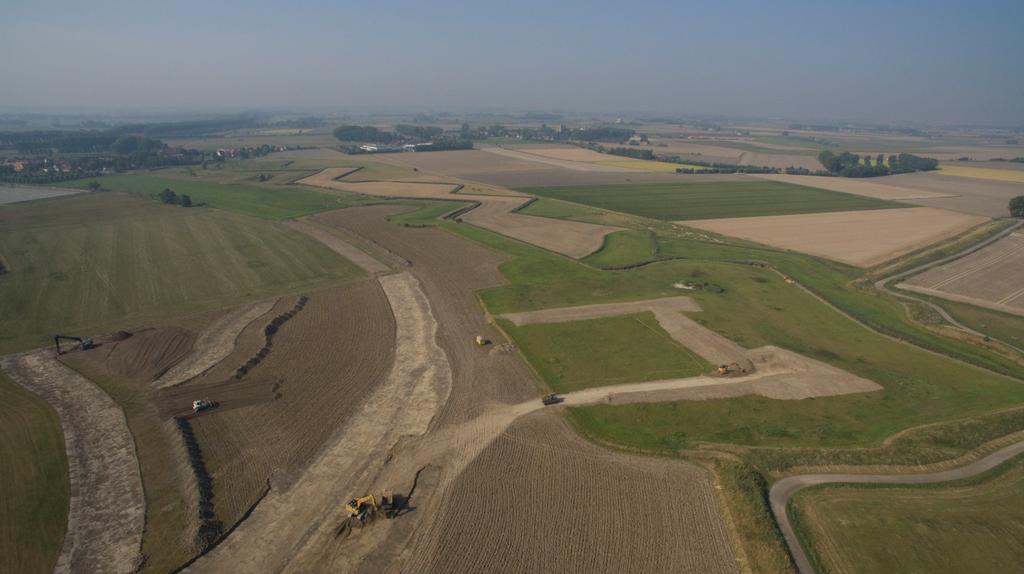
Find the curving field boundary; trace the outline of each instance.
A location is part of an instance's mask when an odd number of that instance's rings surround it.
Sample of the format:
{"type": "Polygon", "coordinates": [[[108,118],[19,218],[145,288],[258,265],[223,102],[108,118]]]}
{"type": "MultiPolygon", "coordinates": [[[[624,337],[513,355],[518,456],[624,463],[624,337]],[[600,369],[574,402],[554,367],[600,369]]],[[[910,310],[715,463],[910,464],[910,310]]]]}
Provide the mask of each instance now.
{"type": "Polygon", "coordinates": [[[349,182],[337,179],[346,174],[346,168],[327,168],[296,183],[307,185],[352,192],[381,197],[472,202],[476,205],[462,215],[460,219],[503,235],[575,258],[582,258],[602,248],[605,236],[621,229],[616,227],[580,222],[527,215],[516,212],[532,197],[523,195],[502,196],[459,193],[454,194],[458,186],[454,184],[374,181],[362,182],[349,182]]]}
{"type": "Polygon", "coordinates": [[[917,474],[810,474],[791,476],[778,481],[770,489],[769,497],[772,512],[784,536],[785,541],[800,573],[805,574],[813,574],[815,571],[790,521],[787,509],[791,499],[798,491],[808,487],[829,484],[925,484],[946,482],[974,477],[1024,453],[1024,440],[1001,449],[985,457],[963,467],[937,472],[917,474]]]}
{"type": "Polygon", "coordinates": [[[14,381],[46,400],[57,413],[64,439],[68,463],[70,495],[66,534],[54,569],[54,573],[87,572],[133,572],[140,563],[140,552],[145,519],[145,501],[134,441],[121,408],[95,384],[56,360],[48,348],[0,358],[0,366],[14,381]]]}

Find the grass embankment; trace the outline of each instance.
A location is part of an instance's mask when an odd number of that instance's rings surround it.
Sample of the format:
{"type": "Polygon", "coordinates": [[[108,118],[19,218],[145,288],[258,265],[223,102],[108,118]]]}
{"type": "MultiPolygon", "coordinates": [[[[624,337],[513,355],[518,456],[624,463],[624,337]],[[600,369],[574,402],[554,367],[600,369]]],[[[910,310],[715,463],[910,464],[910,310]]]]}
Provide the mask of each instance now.
{"type": "Polygon", "coordinates": [[[502,328],[506,331],[553,391],[569,392],[597,386],[695,376],[713,371],[712,365],[688,349],[680,345],[665,332],[651,312],[588,320],[528,325],[517,327],[506,321],[501,321],[502,328]]]}
{"type": "Polygon", "coordinates": [[[653,232],[636,229],[630,229],[613,233],[606,236],[603,248],[583,259],[587,264],[602,268],[620,268],[632,265],[639,261],[651,260],[656,256],[657,240],[653,232]]]}
{"type": "Polygon", "coordinates": [[[586,206],[545,198],[538,198],[519,210],[518,213],[535,216],[559,219],[564,219],[584,217],[594,215],[600,215],[600,211],[586,206]]]}
{"type": "Polygon", "coordinates": [[[64,536],[69,497],[66,460],[63,437],[56,414],[43,400],[0,374],[0,456],[0,525],[0,572],[47,573],[52,571],[64,536]]]}
{"type": "Polygon", "coordinates": [[[361,195],[342,192],[322,192],[299,186],[277,186],[218,182],[143,175],[126,174],[106,176],[99,179],[70,182],[67,186],[85,187],[91,181],[98,181],[103,188],[145,196],[155,196],[165,189],[170,189],[179,195],[188,194],[194,203],[253,216],[263,219],[286,219],[349,206],[376,202],[377,200],[361,195]]]}
{"type": "Polygon", "coordinates": [[[810,489],[797,494],[791,505],[790,512],[812,560],[822,572],[1007,572],[1024,570],[1024,456],[977,477],[957,482],[912,486],[833,486],[810,489]]]}
{"type": "Polygon", "coordinates": [[[655,219],[672,221],[828,212],[910,207],[904,204],[769,180],[749,181],[733,181],[715,182],[638,184],[589,186],[534,187],[521,189],[523,192],[655,219]]]}
{"type": "Polygon", "coordinates": [[[282,225],[215,210],[179,208],[115,193],[101,193],[0,207],[0,250],[10,271],[0,276],[0,324],[5,325],[0,336],[0,354],[45,344],[47,336],[64,330],[74,334],[90,334],[202,310],[235,304],[270,294],[293,292],[357,277],[362,271],[315,241],[282,225]]]}

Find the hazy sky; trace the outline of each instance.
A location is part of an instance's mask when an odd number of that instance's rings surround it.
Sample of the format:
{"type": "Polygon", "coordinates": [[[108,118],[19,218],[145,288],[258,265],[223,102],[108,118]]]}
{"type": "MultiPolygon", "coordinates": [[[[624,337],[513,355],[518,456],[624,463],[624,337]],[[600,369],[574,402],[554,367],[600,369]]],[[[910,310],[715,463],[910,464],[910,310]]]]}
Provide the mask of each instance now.
{"type": "Polygon", "coordinates": [[[815,1],[625,2],[544,1],[484,2],[431,0],[378,2],[165,0],[158,2],[4,0],[0,9],[0,109],[55,110],[306,108],[394,107],[421,110],[481,110],[644,111],[669,113],[777,116],[800,119],[833,118],[1024,124],[1024,0],[843,2],[815,1]]]}

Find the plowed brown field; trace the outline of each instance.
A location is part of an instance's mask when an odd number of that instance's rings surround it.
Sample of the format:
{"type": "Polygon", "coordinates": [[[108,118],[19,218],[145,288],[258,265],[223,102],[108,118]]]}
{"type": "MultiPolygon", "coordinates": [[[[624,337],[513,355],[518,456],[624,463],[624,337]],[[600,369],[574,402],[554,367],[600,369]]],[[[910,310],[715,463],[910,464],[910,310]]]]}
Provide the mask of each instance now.
{"type": "Polygon", "coordinates": [[[677,461],[626,455],[603,450],[581,439],[553,412],[540,412],[519,420],[484,451],[451,486],[438,513],[428,518],[400,570],[412,572],[738,572],[728,534],[720,517],[722,511],[708,477],[696,467],[677,461]]]}
{"type": "MultiPolygon", "coordinates": [[[[272,352],[245,377],[261,399],[249,406],[212,411],[193,420],[192,425],[215,484],[215,506],[218,517],[228,527],[236,522],[261,495],[269,481],[282,487],[293,480],[332,433],[354,414],[359,403],[386,374],[393,354],[394,325],[388,304],[377,282],[367,280],[310,294],[306,307],[284,324],[274,336],[272,352]]],[[[196,382],[174,388],[176,392],[187,392],[196,382]]],[[[203,392],[210,389],[200,385],[194,391],[203,392]]]]}
{"type": "Polygon", "coordinates": [[[900,284],[899,287],[931,295],[953,299],[1024,316],[1024,233],[1015,232],[991,245],[962,258],[926,271],[900,284]]]}

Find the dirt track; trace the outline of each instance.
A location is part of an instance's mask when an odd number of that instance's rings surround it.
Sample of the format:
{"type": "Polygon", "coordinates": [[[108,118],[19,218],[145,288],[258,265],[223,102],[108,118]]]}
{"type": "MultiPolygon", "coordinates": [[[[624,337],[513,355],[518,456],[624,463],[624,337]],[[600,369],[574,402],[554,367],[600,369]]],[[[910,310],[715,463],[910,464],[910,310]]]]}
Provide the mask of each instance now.
{"type": "Polygon", "coordinates": [[[973,477],[991,469],[1006,461],[1024,453],[1024,441],[1003,448],[981,459],[963,467],[939,472],[919,474],[813,474],[793,476],[782,479],[772,485],[769,496],[772,511],[783,533],[786,542],[801,574],[813,574],[814,570],[790,522],[787,510],[788,503],[796,492],[806,487],[825,484],[845,483],[858,484],[921,484],[945,482],[973,477]]]}
{"type": "Polygon", "coordinates": [[[132,572],[139,561],[145,517],[145,504],[135,445],[121,408],[95,384],[58,362],[48,348],[28,353],[3,357],[0,365],[13,380],[40,396],[52,406],[58,415],[65,442],[70,480],[70,502],[66,533],[54,572],[132,572]]]}
{"type": "Polygon", "coordinates": [[[777,347],[768,346],[747,350],[687,317],[682,313],[700,311],[699,305],[686,295],[666,298],[620,303],[600,304],[508,314],[502,316],[517,325],[590,319],[652,310],[661,326],[679,343],[716,365],[738,363],[747,375],[739,377],[723,377],[709,376],[600,387],[566,395],[566,405],[600,403],[618,404],[689,399],[719,398],[755,394],[777,399],[795,400],[819,396],[830,396],[880,390],[879,385],[823,363],[777,347]]]}
{"type": "Polygon", "coordinates": [[[346,168],[329,168],[299,182],[382,197],[394,197],[476,202],[479,206],[462,216],[464,220],[478,226],[579,259],[603,247],[604,237],[618,228],[594,224],[524,215],[514,211],[530,199],[526,196],[502,196],[467,194],[452,194],[456,186],[449,184],[400,182],[349,182],[333,179],[334,170],[346,168]]]}
{"type": "Polygon", "coordinates": [[[219,319],[202,331],[194,344],[192,354],[186,357],[157,379],[154,383],[159,388],[177,385],[198,376],[214,366],[233,351],[236,338],[247,325],[268,312],[276,304],[274,299],[241,308],[219,319]]]}

